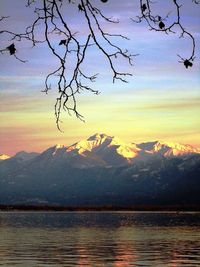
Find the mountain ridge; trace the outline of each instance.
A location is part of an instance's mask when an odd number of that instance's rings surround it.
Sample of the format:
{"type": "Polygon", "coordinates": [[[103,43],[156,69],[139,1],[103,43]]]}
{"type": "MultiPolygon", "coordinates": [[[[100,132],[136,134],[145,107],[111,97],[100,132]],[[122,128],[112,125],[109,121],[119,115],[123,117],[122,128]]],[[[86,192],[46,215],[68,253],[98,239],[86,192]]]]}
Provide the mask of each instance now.
{"type": "Polygon", "coordinates": [[[85,139],[81,140],[71,145],[66,146],[66,145],[57,144],[53,146],[48,148],[41,153],[33,152],[27,152],[23,151],[16,153],[16,155],[12,157],[2,155],[2,158],[0,155],[0,160],[6,160],[12,158],[20,158],[24,160],[28,160],[36,158],[40,155],[40,158],[51,158],[55,160],[62,160],[66,159],[67,160],[72,159],[76,160],[85,158],[92,159],[93,157],[93,161],[92,166],[94,163],[94,157],[99,162],[109,165],[117,165],[130,164],[136,161],[147,160],[153,157],[174,157],[185,156],[195,154],[200,154],[200,149],[187,144],[183,144],[171,142],[161,141],[160,140],[140,143],[127,143],[114,136],[107,135],[103,133],[97,133],[85,139]]]}
{"type": "MultiPolygon", "coordinates": [[[[175,145],[163,143],[157,141],[138,144],[127,144],[111,136],[97,134],[70,146],[53,146],[38,155],[28,160],[17,157],[12,157],[0,162],[0,205],[11,205],[15,204],[30,205],[54,205],[80,207],[83,206],[102,206],[107,205],[127,207],[131,205],[157,205],[161,206],[166,205],[177,205],[182,206],[193,205],[200,206],[200,157],[199,150],[194,149],[190,146],[175,145]]],[[[21,153],[21,155],[26,157],[26,152],[21,153]]]]}

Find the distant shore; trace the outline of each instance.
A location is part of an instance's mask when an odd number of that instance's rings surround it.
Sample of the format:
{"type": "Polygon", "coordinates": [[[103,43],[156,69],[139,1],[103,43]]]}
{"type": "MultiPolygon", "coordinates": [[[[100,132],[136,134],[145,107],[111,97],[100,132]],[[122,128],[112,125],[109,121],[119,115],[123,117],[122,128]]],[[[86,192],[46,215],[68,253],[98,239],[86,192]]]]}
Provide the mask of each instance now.
{"type": "Polygon", "coordinates": [[[79,207],[71,206],[67,206],[47,205],[0,205],[0,211],[178,211],[176,212],[183,211],[200,211],[200,206],[198,205],[181,205],[167,206],[169,205],[161,206],[152,205],[150,206],[141,205],[131,206],[83,206],[79,207]]]}

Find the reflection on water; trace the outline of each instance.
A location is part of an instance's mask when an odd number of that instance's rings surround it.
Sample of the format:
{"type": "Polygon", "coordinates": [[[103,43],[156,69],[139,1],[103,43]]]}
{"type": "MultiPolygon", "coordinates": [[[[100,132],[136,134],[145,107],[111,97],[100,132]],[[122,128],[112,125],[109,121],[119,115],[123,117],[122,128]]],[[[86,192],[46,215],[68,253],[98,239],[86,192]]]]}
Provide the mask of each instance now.
{"type": "Polygon", "coordinates": [[[0,266],[5,266],[12,267],[16,266],[25,267],[67,266],[108,267],[147,266],[156,266],[160,267],[165,266],[175,267],[182,266],[200,266],[200,213],[155,213],[121,212],[76,212],[66,213],[62,212],[36,213],[27,212],[7,213],[0,213],[0,266]]]}

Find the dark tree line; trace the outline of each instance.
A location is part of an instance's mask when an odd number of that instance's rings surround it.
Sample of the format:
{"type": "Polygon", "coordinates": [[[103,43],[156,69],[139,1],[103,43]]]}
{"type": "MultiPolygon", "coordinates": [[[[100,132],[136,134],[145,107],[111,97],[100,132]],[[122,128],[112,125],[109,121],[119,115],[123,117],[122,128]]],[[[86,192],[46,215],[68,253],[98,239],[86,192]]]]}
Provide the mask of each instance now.
{"type": "MultiPolygon", "coordinates": [[[[128,50],[116,44],[117,39],[128,39],[125,35],[108,32],[102,27],[102,20],[109,24],[118,24],[119,20],[108,17],[102,12],[101,8],[97,7],[92,0],[27,0],[26,8],[34,7],[35,19],[27,26],[23,32],[15,32],[5,29],[0,29],[0,35],[10,40],[10,46],[0,48],[1,53],[8,53],[23,63],[27,62],[18,56],[16,47],[16,43],[25,40],[30,41],[33,47],[41,43],[45,42],[51,52],[53,57],[57,58],[58,63],[56,68],[46,76],[44,93],[48,93],[51,88],[51,82],[52,78],[56,79],[58,94],[55,105],[55,114],[57,127],[60,129],[60,115],[62,110],[67,111],[70,115],[74,113],[78,119],[84,120],[83,116],[78,112],[76,95],[84,90],[89,91],[98,95],[98,91],[93,89],[92,84],[96,79],[98,74],[94,74],[88,75],[83,68],[83,64],[87,57],[87,51],[92,47],[96,47],[107,61],[110,67],[113,82],[119,80],[123,82],[127,82],[127,77],[133,75],[129,72],[122,72],[118,70],[116,60],[124,59],[128,65],[133,65],[133,60],[136,55],[130,54],[128,50]],[[63,11],[69,5],[74,5],[80,11],[80,25],[84,22],[87,26],[87,32],[85,35],[85,41],[80,41],[70,24],[66,19],[63,11]],[[37,37],[37,31],[38,27],[42,27],[43,31],[42,39],[37,37]],[[73,56],[73,69],[69,73],[67,65],[73,56]],[[58,41],[57,46],[53,45],[52,36],[58,36],[58,41]]],[[[155,13],[154,6],[155,2],[150,0],[139,0],[140,14],[131,20],[135,23],[142,23],[144,20],[151,31],[162,32],[169,34],[179,31],[180,37],[187,37],[191,43],[191,50],[189,58],[179,54],[180,61],[187,69],[193,66],[195,57],[196,43],[193,34],[185,29],[182,24],[181,15],[181,6],[178,0],[169,0],[173,5],[174,13],[173,20],[170,20],[170,12],[164,17],[159,14],[155,13]]],[[[199,5],[200,1],[196,0],[191,0],[191,4],[199,5]]],[[[6,16],[1,16],[0,21],[1,22],[10,18],[6,16]]],[[[99,2],[105,3],[112,0],[99,0],[99,2]]]]}

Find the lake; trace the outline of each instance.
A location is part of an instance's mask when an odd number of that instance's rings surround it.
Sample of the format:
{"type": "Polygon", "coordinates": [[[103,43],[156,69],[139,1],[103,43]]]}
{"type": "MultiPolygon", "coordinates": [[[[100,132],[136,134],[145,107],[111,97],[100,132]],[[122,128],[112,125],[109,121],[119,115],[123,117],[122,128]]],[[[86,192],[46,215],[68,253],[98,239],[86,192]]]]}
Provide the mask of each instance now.
{"type": "Polygon", "coordinates": [[[16,266],[25,267],[68,266],[107,267],[148,266],[158,267],[167,266],[173,267],[184,266],[200,266],[200,213],[188,212],[126,212],[121,212],[0,212],[0,266],[12,267],[16,266]]]}

